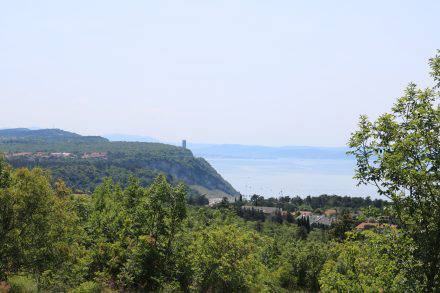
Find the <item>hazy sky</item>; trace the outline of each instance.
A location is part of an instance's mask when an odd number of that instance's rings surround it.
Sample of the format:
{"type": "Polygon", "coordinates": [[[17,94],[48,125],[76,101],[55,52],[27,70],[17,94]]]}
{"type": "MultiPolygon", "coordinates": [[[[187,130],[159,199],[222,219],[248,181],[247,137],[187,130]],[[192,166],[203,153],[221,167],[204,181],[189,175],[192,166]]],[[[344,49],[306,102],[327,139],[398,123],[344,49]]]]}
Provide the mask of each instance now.
{"type": "Polygon", "coordinates": [[[89,1],[20,1],[0,0],[0,127],[55,127],[86,134],[126,133],[152,136],[167,141],[176,141],[185,138],[193,142],[232,143],[274,145],[305,145],[344,146],[361,113],[374,117],[388,109],[409,81],[414,81],[424,86],[430,85],[427,61],[440,47],[440,1],[236,1],[163,1],[89,1]]]}

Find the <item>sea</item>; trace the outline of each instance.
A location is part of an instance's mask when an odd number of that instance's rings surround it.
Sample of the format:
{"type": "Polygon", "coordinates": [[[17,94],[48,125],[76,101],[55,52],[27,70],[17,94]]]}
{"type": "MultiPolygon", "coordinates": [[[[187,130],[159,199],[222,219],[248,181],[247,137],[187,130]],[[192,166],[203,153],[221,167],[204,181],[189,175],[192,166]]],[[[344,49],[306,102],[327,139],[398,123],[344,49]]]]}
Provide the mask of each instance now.
{"type": "Polygon", "coordinates": [[[357,181],[353,178],[356,161],[349,159],[308,159],[286,158],[264,159],[204,157],[237,191],[246,196],[256,194],[268,197],[291,196],[317,196],[322,194],[348,196],[380,198],[373,186],[357,185],[357,181]]]}

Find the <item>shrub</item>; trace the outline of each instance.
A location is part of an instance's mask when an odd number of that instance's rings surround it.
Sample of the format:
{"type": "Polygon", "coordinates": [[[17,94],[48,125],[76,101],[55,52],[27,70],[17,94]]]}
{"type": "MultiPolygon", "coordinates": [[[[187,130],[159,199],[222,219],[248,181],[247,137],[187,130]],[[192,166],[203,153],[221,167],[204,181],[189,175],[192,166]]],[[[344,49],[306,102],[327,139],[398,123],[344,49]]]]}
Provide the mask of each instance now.
{"type": "Polygon", "coordinates": [[[13,275],[8,278],[8,282],[10,286],[10,292],[13,293],[31,293],[38,292],[38,286],[36,281],[31,277],[23,275],[13,275]]]}
{"type": "Polygon", "coordinates": [[[76,288],[69,292],[74,293],[100,293],[101,291],[101,286],[98,284],[92,281],[87,281],[81,284],[76,288]]]}

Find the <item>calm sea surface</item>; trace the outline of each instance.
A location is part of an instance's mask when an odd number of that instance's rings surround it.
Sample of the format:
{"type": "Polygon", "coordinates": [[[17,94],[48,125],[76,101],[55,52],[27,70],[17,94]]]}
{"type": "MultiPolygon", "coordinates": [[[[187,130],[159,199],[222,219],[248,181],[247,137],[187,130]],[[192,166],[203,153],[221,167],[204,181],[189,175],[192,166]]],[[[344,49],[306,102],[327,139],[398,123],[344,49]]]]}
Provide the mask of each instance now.
{"type": "Polygon", "coordinates": [[[206,158],[217,171],[240,192],[245,195],[258,194],[265,196],[290,196],[297,195],[301,196],[327,194],[332,194],[352,196],[369,196],[372,198],[379,198],[375,190],[372,186],[363,186],[357,187],[356,182],[353,178],[354,172],[355,161],[346,159],[241,159],[219,158],[206,158]]]}

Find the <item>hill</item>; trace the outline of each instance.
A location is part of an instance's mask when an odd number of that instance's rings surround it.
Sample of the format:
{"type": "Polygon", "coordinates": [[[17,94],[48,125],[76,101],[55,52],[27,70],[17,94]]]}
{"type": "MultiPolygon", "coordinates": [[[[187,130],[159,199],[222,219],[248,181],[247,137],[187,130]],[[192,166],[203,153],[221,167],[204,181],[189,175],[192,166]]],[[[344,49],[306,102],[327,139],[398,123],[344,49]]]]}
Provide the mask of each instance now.
{"type": "Polygon", "coordinates": [[[62,143],[63,142],[107,142],[108,140],[102,137],[96,136],[84,136],[74,133],[66,131],[59,129],[41,129],[33,130],[25,128],[16,128],[12,129],[0,129],[0,142],[7,144],[16,144],[25,143],[23,144],[33,143],[48,142],[46,141],[62,143]]]}
{"type": "MultiPolygon", "coordinates": [[[[295,146],[282,146],[278,147],[272,146],[250,145],[230,144],[218,144],[198,143],[188,142],[187,146],[196,156],[200,156],[206,158],[244,159],[318,159],[349,160],[354,158],[347,155],[348,147],[295,146]]],[[[103,136],[111,141],[151,142],[162,142],[152,137],[140,135],[114,134],[108,134],[103,136]]],[[[170,142],[171,145],[180,145],[180,143],[170,142]]]]}
{"type": "Polygon", "coordinates": [[[98,136],[82,136],[78,134],[58,129],[49,129],[33,130],[20,128],[0,130],[0,152],[5,153],[7,160],[15,167],[40,167],[51,170],[54,177],[64,179],[74,190],[89,192],[106,177],[110,177],[125,186],[129,181],[130,174],[140,178],[142,184],[146,186],[160,173],[166,174],[169,180],[175,183],[182,181],[186,183],[194,193],[204,194],[208,197],[237,196],[237,191],[217,173],[215,169],[204,159],[194,157],[190,150],[170,145],[158,143],[132,142],[113,142],[98,136]]]}

